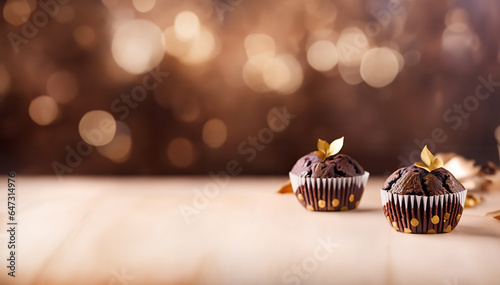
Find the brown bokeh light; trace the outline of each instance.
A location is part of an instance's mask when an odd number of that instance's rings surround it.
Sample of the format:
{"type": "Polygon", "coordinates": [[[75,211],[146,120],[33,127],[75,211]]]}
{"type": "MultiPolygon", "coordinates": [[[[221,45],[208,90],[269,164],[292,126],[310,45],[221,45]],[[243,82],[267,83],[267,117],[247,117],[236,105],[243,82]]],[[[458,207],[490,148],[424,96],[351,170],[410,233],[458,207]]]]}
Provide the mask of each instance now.
{"type": "Polygon", "coordinates": [[[1,3],[0,78],[0,166],[2,170],[30,174],[206,174],[224,169],[229,161],[235,160],[242,166],[242,175],[285,175],[299,157],[315,149],[318,138],[330,141],[345,135],[343,152],[352,156],[373,174],[384,174],[404,163],[416,160],[425,143],[435,152],[457,152],[482,164],[491,161],[498,163],[498,147],[494,133],[499,124],[500,53],[499,48],[500,4],[496,1],[294,1],[181,1],[46,1],[52,5],[42,6],[33,0],[8,0],[1,3]],[[82,134],[82,124],[90,124],[86,136],[82,134]]]}

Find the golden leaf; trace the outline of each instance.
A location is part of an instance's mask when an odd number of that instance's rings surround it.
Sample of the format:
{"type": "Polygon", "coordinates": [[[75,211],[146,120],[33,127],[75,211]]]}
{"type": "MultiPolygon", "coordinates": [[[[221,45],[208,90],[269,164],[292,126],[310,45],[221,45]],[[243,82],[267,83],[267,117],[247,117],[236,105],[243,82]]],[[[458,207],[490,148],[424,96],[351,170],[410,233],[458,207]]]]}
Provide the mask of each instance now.
{"type": "Polygon", "coordinates": [[[317,147],[319,151],[320,151],[326,154],[327,153],[329,149],[329,145],[326,141],[319,139],[318,140],[317,147]]]}
{"type": "Polygon", "coordinates": [[[336,140],[335,140],[330,144],[323,140],[319,139],[317,145],[318,150],[314,152],[316,155],[324,161],[327,157],[337,154],[341,149],[343,147],[344,137],[342,137],[336,140]]]}
{"type": "Polygon", "coordinates": [[[485,215],[488,216],[492,217],[499,220],[500,220],[500,210],[496,210],[498,211],[489,212],[485,215]]]}
{"type": "Polygon", "coordinates": [[[429,168],[424,163],[420,162],[416,162],[415,165],[416,166],[424,169],[428,171],[429,171],[429,168]]]}
{"type": "Polygon", "coordinates": [[[435,158],[432,162],[430,166],[429,165],[429,169],[433,169],[431,171],[435,169],[439,168],[443,166],[443,161],[439,158],[435,158]]]}
{"type": "Polygon", "coordinates": [[[464,207],[468,208],[473,207],[480,203],[481,203],[482,199],[481,197],[475,194],[471,194],[469,192],[466,196],[465,202],[464,203],[464,207]]]}
{"type": "Polygon", "coordinates": [[[321,151],[316,151],[314,152],[321,160],[322,158],[323,162],[326,157],[326,153],[325,153],[321,151]]]}
{"type": "Polygon", "coordinates": [[[342,137],[338,139],[333,141],[329,146],[329,153],[328,151],[329,156],[337,154],[341,149],[343,146],[344,141],[344,137],[342,137]]]}
{"type": "Polygon", "coordinates": [[[425,145],[421,153],[421,158],[424,163],[418,162],[415,163],[415,166],[422,168],[430,172],[443,166],[443,161],[439,158],[434,157],[434,156],[429,150],[425,145]]]}
{"type": "Polygon", "coordinates": [[[286,184],[284,184],[278,192],[278,193],[282,194],[289,193],[293,193],[293,189],[289,180],[286,184]]]}
{"type": "Polygon", "coordinates": [[[421,153],[421,158],[424,163],[429,166],[431,165],[434,159],[434,155],[429,151],[426,145],[425,145],[421,153]]]}

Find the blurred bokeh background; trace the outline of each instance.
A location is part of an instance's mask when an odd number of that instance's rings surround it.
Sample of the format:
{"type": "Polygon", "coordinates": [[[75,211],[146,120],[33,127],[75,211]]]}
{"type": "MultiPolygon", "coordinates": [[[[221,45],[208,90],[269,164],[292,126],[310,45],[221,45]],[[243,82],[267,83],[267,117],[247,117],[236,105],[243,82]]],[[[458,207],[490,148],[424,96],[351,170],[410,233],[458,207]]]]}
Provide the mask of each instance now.
{"type": "Polygon", "coordinates": [[[46,0],[7,0],[0,3],[0,171],[15,171],[26,174],[203,174],[237,168],[247,175],[285,175],[300,156],[315,150],[317,138],[330,141],[345,135],[343,152],[352,156],[373,174],[384,174],[417,159],[422,146],[427,143],[433,152],[456,152],[483,164],[490,160],[497,164],[500,117],[500,53],[500,2],[491,0],[441,1],[378,1],[277,0],[273,1],[227,0],[186,1],[182,0],[94,0],[90,1],[46,0]]]}

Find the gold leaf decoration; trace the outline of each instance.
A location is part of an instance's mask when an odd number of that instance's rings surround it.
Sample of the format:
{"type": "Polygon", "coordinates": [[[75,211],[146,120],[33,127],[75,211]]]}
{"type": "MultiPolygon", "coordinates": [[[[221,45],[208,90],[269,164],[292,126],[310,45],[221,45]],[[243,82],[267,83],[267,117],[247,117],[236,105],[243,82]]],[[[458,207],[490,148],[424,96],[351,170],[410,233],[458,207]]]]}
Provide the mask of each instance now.
{"type": "Polygon", "coordinates": [[[342,138],[335,140],[331,143],[329,147],[329,151],[330,155],[334,155],[336,154],[342,149],[344,141],[344,137],[340,137],[342,138]]]}
{"type": "Polygon", "coordinates": [[[424,163],[429,166],[432,164],[434,158],[435,158],[433,154],[428,150],[427,145],[425,145],[421,153],[421,158],[424,163]]]}
{"type": "Polygon", "coordinates": [[[473,194],[467,193],[464,205],[464,207],[469,208],[473,207],[482,202],[482,198],[479,196],[475,194],[473,194]]]}
{"type": "Polygon", "coordinates": [[[341,149],[343,146],[344,141],[344,137],[335,140],[330,144],[323,140],[319,139],[317,145],[318,150],[314,152],[316,155],[324,161],[327,157],[337,154],[341,149]]]}
{"type": "Polygon", "coordinates": [[[326,153],[328,150],[330,145],[326,142],[326,141],[319,139],[317,144],[318,150],[322,151],[326,153]]]}
{"type": "Polygon", "coordinates": [[[492,217],[499,220],[500,220],[500,210],[496,210],[498,211],[489,212],[485,215],[488,216],[492,217]]]}
{"type": "Polygon", "coordinates": [[[291,183],[289,180],[287,183],[282,186],[278,192],[278,193],[283,194],[290,193],[294,193],[293,190],[292,185],[291,187],[291,183]]]}
{"type": "Polygon", "coordinates": [[[415,162],[415,166],[425,169],[429,171],[429,170],[426,164],[419,162],[415,162]]]}
{"type": "Polygon", "coordinates": [[[421,158],[424,163],[418,162],[415,163],[415,166],[422,168],[430,172],[443,166],[443,161],[439,158],[434,157],[434,156],[429,150],[426,145],[423,149],[421,153],[421,158]]]}

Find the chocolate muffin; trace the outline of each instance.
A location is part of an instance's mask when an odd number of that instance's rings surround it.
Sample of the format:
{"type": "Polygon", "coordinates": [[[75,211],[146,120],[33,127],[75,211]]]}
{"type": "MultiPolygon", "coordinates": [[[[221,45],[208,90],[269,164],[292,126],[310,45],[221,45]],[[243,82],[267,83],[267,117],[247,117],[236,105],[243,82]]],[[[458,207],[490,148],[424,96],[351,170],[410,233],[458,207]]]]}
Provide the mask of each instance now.
{"type": "Polygon", "coordinates": [[[400,168],[390,175],[384,184],[381,193],[384,214],[392,227],[398,231],[408,233],[436,233],[451,232],[457,225],[462,213],[466,194],[466,190],[460,182],[447,170],[441,167],[426,169],[413,165],[412,166],[400,168]]]}
{"type": "Polygon", "coordinates": [[[300,158],[295,164],[289,174],[290,176],[292,187],[299,202],[307,209],[311,211],[344,211],[353,209],[357,207],[359,203],[369,175],[358,162],[349,156],[344,154],[338,154],[343,143],[343,138],[329,144],[319,139],[317,148],[321,151],[314,151],[300,158]],[[342,139],[340,146],[332,147],[342,139]]]}

